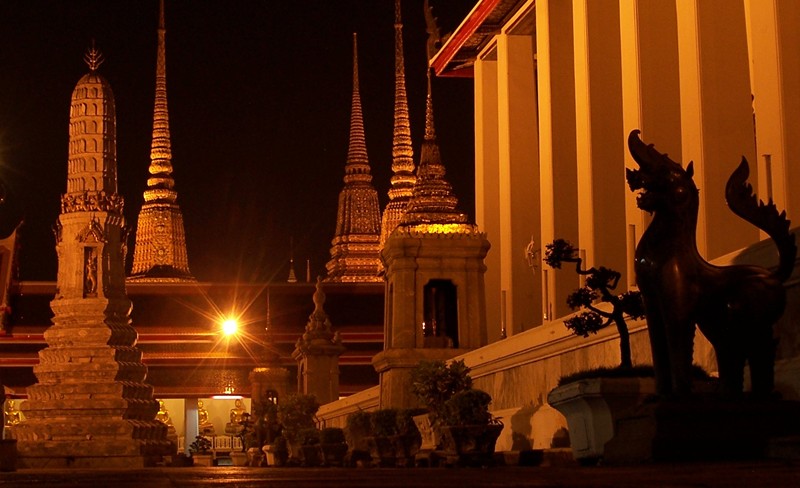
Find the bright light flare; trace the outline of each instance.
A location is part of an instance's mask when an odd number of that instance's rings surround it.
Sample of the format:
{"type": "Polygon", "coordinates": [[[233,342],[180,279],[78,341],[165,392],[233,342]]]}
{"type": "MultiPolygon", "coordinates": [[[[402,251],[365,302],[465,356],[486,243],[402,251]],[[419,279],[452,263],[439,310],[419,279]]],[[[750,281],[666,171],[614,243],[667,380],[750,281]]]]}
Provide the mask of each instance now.
{"type": "Polygon", "coordinates": [[[225,336],[231,336],[235,335],[238,331],[239,325],[237,320],[233,318],[228,318],[222,322],[222,330],[225,336]]]}

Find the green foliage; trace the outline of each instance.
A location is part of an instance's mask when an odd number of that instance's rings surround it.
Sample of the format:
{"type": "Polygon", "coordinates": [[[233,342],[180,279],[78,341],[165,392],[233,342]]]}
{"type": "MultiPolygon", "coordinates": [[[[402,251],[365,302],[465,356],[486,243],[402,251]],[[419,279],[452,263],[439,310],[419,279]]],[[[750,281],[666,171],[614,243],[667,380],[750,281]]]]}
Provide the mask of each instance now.
{"type": "Polygon", "coordinates": [[[574,310],[583,307],[587,307],[599,298],[599,293],[588,287],[582,287],[577,289],[567,297],[567,303],[570,308],[574,310]]]}
{"type": "Polygon", "coordinates": [[[238,423],[243,427],[235,436],[240,439],[243,452],[252,447],[259,447],[257,435],[255,428],[255,424],[251,419],[250,414],[246,413],[243,416],[243,420],[238,423]]]}
{"type": "Polygon", "coordinates": [[[473,381],[469,375],[470,368],[466,366],[463,360],[456,360],[447,364],[443,361],[421,361],[411,372],[412,390],[419,400],[429,409],[434,421],[442,416],[445,403],[454,395],[459,392],[470,389],[473,381]]]}
{"type": "Polygon", "coordinates": [[[316,399],[313,395],[297,394],[287,396],[278,406],[277,413],[279,422],[283,425],[284,430],[293,432],[297,432],[303,429],[314,428],[316,424],[315,419],[315,415],[320,406],[316,399]]]}
{"type": "Polygon", "coordinates": [[[419,435],[418,429],[413,419],[414,416],[421,415],[427,412],[427,409],[415,408],[411,408],[407,409],[399,409],[397,412],[396,421],[397,431],[399,435],[419,435]]]}
{"type": "Polygon", "coordinates": [[[386,437],[393,436],[398,434],[397,423],[398,409],[381,409],[372,413],[371,418],[371,424],[372,432],[375,437],[386,437]]]}
{"type": "Polygon", "coordinates": [[[288,453],[288,447],[286,438],[282,436],[276,437],[271,445],[271,451],[277,453],[288,453]]]}
{"type": "Polygon", "coordinates": [[[561,268],[561,263],[565,261],[571,262],[578,258],[578,250],[572,246],[572,244],[563,239],[556,239],[550,244],[546,245],[546,251],[544,259],[545,263],[552,268],[559,269],[561,268]]]}
{"type": "Polygon", "coordinates": [[[619,295],[620,305],[624,313],[632,318],[636,319],[645,318],[645,313],[644,304],[640,292],[636,291],[630,291],[619,295]]]}
{"type": "Polygon", "coordinates": [[[583,313],[565,320],[565,326],[578,336],[587,337],[612,323],[616,325],[620,338],[620,350],[621,366],[630,367],[632,363],[629,338],[626,321],[626,316],[636,319],[644,317],[644,305],[639,291],[629,291],[618,295],[613,292],[621,278],[621,274],[615,270],[601,266],[583,269],[578,249],[566,240],[556,239],[546,247],[544,261],[553,268],[560,268],[563,261],[576,264],[576,273],[585,277],[585,286],[577,289],[567,297],[567,304],[573,310],[585,308],[583,313]],[[598,300],[610,304],[612,308],[610,312],[594,305],[598,300]]]}
{"type": "Polygon", "coordinates": [[[371,417],[372,413],[366,411],[360,410],[348,415],[346,421],[346,425],[345,429],[348,435],[363,436],[370,436],[372,431],[371,417]]]}
{"type": "Polygon", "coordinates": [[[587,337],[592,334],[605,327],[606,323],[600,315],[591,311],[589,311],[565,320],[564,325],[575,334],[583,337],[587,337]]]}
{"type": "Polygon", "coordinates": [[[320,431],[313,427],[308,428],[303,428],[296,432],[290,432],[291,437],[286,437],[293,445],[297,444],[302,446],[315,445],[320,443],[320,431]]]}
{"type": "Polygon", "coordinates": [[[493,419],[489,411],[488,407],[492,400],[491,396],[483,390],[475,389],[470,389],[456,394],[446,402],[443,420],[443,424],[449,426],[486,425],[492,423],[493,419]]]}
{"type": "Polygon", "coordinates": [[[320,444],[341,444],[345,443],[345,437],[344,432],[342,428],[334,427],[325,427],[320,432],[320,444]]]}
{"type": "Polygon", "coordinates": [[[195,437],[195,441],[190,444],[189,449],[191,453],[203,454],[207,454],[211,450],[212,446],[211,440],[199,435],[195,437]]]}

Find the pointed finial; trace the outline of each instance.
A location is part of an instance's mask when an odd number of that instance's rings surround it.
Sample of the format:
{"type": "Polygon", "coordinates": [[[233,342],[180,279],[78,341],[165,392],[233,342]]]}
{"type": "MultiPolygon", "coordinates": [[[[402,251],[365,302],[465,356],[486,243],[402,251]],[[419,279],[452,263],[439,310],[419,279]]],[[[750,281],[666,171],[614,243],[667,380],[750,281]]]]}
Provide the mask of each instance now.
{"type": "Polygon", "coordinates": [[[160,0],[159,22],[159,26],[158,28],[159,30],[163,30],[165,29],[165,25],[164,4],[164,0],[160,0]]]}
{"type": "Polygon", "coordinates": [[[425,140],[435,140],[435,135],[433,113],[433,111],[431,81],[431,71],[430,67],[427,71],[427,87],[426,110],[425,133],[425,140]]]}
{"type": "Polygon", "coordinates": [[[105,60],[102,54],[95,46],[95,40],[93,39],[90,47],[84,55],[84,60],[87,65],[92,73],[96,72],[99,67],[105,60]]]}
{"type": "Polygon", "coordinates": [[[359,89],[358,70],[358,61],[357,38],[357,33],[353,32],[353,78],[354,90],[356,93],[359,89]]]}

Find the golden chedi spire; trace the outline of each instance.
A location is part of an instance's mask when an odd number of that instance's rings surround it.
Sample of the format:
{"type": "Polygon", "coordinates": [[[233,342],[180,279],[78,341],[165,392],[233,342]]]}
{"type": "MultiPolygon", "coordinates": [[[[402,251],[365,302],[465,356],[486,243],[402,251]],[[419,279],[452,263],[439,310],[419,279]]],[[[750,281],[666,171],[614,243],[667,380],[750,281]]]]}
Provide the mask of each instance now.
{"type": "Polygon", "coordinates": [[[395,90],[394,123],[392,155],[392,168],[391,187],[389,191],[389,202],[383,213],[382,221],[381,248],[385,243],[387,237],[392,233],[399,223],[406,205],[412,194],[415,180],[413,154],[407,98],[406,93],[403,48],[401,10],[401,0],[395,0],[395,90]]]}
{"type": "Polygon", "coordinates": [[[182,213],[177,203],[177,193],[174,188],[166,83],[164,3],[160,1],[156,81],[153,128],[149,172],[151,176],[147,181],[147,188],[144,193],[144,203],[138,218],[132,271],[129,281],[195,281],[189,270],[182,213]]]}
{"type": "Polygon", "coordinates": [[[435,134],[431,88],[430,70],[428,73],[428,87],[426,103],[426,114],[425,137],[422,145],[419,165],[417,169],[415,187],[401,220],[400,226],[407,230],[422,231],[428,233],[471,233],[477,230],[467,222],[467,216],[457,211],[458,199],[453,193],[451,184],[445,180],[446,171],[441,159],[439,148],[435,134]]]}
{"type": "Polygon", "coordinates": [[[336,232],[332,241],[331,258],[326,266],[328,275],[325,281],[348,282],[379,282],[383,280],[378,275],[381,267],[380,260],[380,231],[381,219],[377,192],[373,186],[366,146],[359,87],[357,47],[357,35],[353,33],[353,89],[351,111],[349,148],[345,167],[344,186],[339,195],[336,232]]]}
{"type": "Polygon", "coordinates": [[[61,210],[55,229],[58,270],[55,296],[50,304],[53,324],[43,335],[48,346],[38,352],[39,362],[33,368],[37,383],[27,388],[28,400],[21,405],[25,419],[15,427],[20,465],[30,468],[51,467],[140,467],[176,449],[167,439],[166,426],[154,419],[159,407],[152,395],[152,387],[144,383],[147,371],[136,345],[137,333],[130,321],[131,303],[125,292],[124,258],[125,254],[123,203],[117,191],[115,108],[113,93],[107,80],[97,73],[103,57],[93,46],[85,56],[90,72],[82,77],[73,90],[70,113],[67,189],[61,200],[61,210]]]}

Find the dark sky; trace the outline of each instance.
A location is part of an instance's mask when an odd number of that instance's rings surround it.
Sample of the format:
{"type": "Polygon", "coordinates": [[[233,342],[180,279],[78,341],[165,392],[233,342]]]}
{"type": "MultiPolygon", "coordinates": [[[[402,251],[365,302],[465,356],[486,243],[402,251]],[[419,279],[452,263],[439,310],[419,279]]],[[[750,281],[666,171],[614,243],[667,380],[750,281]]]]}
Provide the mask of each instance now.
{"type": "MultiPolygon", "coordinates": [[[[394,85],[393,0],[166,0],[168,95],[175,181],[186,229],[190,268],[198,280],[285,280],[288,272],[289,242],[293,236],[296,270],[301,279],[305,277],[305,259],[311,259],[312,275],[323,274],[334,232],[338,194],[341,189],[348,143],[352,77],[352,32],[358,32],[361,93],[370,163],[382,207],[386,204],[390,175],[394,85]]],[[[56,264],[52,227],[58,216],[60,194],[65,191],[70,97],[76,82],[88,71],[81,57],[93,38],[107,60],[99,70],[110,82],[116,99],[119,184],[129,225],[134,229],[146,183],[152,125],[158,0],[1,0],[0,5],[0,178],[25,211],[19,276],[25,280],[55,280],[56,264]]],[[[463,211],[474,217],[473,80],[445,78],[433,81],[436,128],[444,163],[463,211]]],[[[422,0],[403,0],[403,12],[407,86],[416,161],[422,139],[425,98],[426,35],[422,0]]],[[[444,33],[452,31],[474,4],[474,0],[430,0],[444,33]]]]}

